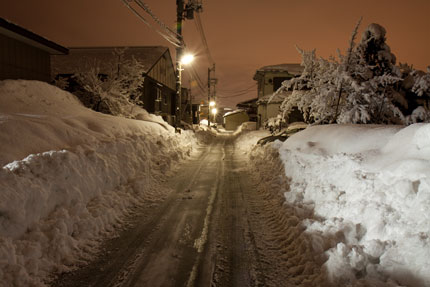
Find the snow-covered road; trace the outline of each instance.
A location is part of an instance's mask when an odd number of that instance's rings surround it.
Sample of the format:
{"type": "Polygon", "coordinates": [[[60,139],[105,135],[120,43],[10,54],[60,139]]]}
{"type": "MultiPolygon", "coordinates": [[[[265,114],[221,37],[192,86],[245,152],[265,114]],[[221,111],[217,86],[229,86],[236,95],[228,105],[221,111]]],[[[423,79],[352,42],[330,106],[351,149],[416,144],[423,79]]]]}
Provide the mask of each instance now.
{"type": "Polygon", "coordinates": [[[83,107],[72,95],[40,81],[0,81],[0,165],[0,260],[0,286],[53,286],[51,274],[66,272],[89,260],[93,262],[90,266],[63,277],[56,282],[56,286],[89,286],[92,282],[101,286],[213,285],[220,286],[430,286],[430,223],[430,124],[417,124],[408,126],[342,125],[312,126],[283,142],[279,141],[261,146],[255,143],[268,133],[262,130],[242,133],[246,128],[242,127],[233,134],[225,135],[210,131],[204,126],[178,134],[159,117],[138,109],[135,120],[95,113],[83,107]],[[106,239],[98,257],[93,256],[106,239]]]}
{"type": "Polygon", "coordinates": [[[163,203],[145,209],[130,219],[129,227],[104,245],[97,259],[87,266],[72,273],[63,274],[52,286],[212,286],[294,286],[304,280],[320,277],[319,281],[324,280],[317,263],[313,262],[311,249],[302,238],[302,229],[294,227],[299,223],[292,224],[286,209],[281,208],[282,198],[263,189],[259,189],[258,178],[250,173],[248,158],[237,151],[232,135],[218,135],[215,141],[210,144],[201,147],[199,152],[181,166],[176,175],[164,183],[174,189],[163,203]],[[295,256],[280,256],[288,253],[288,245],[294,246],[289,250],[294,251],[295,256]],[[291,274],[286,266],[294,264],[296,274],[291,274]],[[306,264],[300,264],[301,258],[306,258],[306,264]],[[286,219],[288,224],[282,223],[286,219]]]}

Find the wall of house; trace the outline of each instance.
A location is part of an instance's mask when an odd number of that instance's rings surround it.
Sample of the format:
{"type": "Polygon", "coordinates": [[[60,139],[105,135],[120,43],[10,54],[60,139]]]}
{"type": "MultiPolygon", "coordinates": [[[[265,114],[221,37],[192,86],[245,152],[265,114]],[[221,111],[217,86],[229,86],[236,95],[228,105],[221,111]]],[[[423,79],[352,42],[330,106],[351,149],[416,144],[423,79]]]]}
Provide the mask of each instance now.
{"type": "Polygon", "coordinates": [[[273,103],[267,104],[266,103],[258,105],[258,128],[263,127],[264,127],[265,120],[266,121],[270,118],[275,117],[279,114],[280,110],[281,103],[273,103]]]}
{"type": "Polygon", "coordinates": [[[160,83],[165,85],[173,90],[177,89],[176,88],[176,78],[174,68],[174,66],[171,61],[170,58],[167,53],[165,53],[149,72],[148,76],[157,81],[160,83]]]}
{"type": "Polygon", "coordinates": [[[16,79],[39,80],[48,82],[50,79],[50,55],[46,52],[0,34],[0,79],[16,79]]]}
{"type": "Polygon", "coordinates": [[[229,115],[228,115],[224,117],[224,121],[225,129],[228,130],[235,130],[243,123],[249,121],[249,118],[246,112],[244,111],[245,112],[236,113],[229,115]]]}
{"type": "Polygon", "coordinates": [[[293,76],[287,72],[265,72],[263,77],[260,78],[258,82],[258,98],[262,98],[266,95],[272,94],[275,91],[280,87],[280,83],[284,80],[292,78],[293,76]],[[282,78],[280,79],[274,79],[276,78],[282,78]]]}

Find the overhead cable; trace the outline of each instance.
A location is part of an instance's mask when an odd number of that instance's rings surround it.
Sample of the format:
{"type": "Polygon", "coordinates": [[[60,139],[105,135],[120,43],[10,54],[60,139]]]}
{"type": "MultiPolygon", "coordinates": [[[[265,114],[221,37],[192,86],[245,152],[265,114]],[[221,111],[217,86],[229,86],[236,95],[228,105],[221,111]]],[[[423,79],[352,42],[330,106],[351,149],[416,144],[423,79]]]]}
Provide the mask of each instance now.
{"type": "Polygon", "coordinates": [[[159,26],[163,28],[164,30],[173,35],[178,39],[181,40],[182,38],[182,36],[180,35],[175,31],[170,28],[166,25],[155,15],[147,4],[146,4],[141,0],[134,0],[140,7],[152,17],[155,22],[159,24],[159,26]]]}
{"type": "Polygon", "coordinates": [[[257,85],[257,83],[254,83],[253,85],[245,89],[239,90],[228,90],[218,89],[219,92],[224,93],[232,93],[234,94],[243,92],[248,91],[254,89],[257,85]]]}
{"type": "Polygon", "coordinates": [[[249,92],[241,92],[243,93],[233,94],[235,95],[223,96],[217,96],[217,98],[232,98],[241,96],[247,94],[249,94],[249,92]]]}
{"type": "Polygon", "coordinates": [[[203,44],[208,61],[210,65],[213,65],[214,61],[210,52],[208,44],[206,38],[204,30],[199,13],[196,13],[195,17],[196,21],[195,22],[197,30],[199,33],[203,44]]]}
{"type": "Polygon", "coordinates": [[[195,80],[200,91],[204,94],[207,92],[207,88],[201,79],[199,75],[195,69],[192,65],[190,65],[190,69],[186,69],[187,71],[191,77],[191,78],[195,80]]]}
{"type": "Polygon", "coordinates": [[[149,27],[154,30],[159,34],[166,40],[173,45],[177,47],[179,47],[183,46],[183,41],[179,40],[176,36],[167,35],[152,26],[138,11],[131,6],[128,0],[121,0],[131,11],[149,27]]]}

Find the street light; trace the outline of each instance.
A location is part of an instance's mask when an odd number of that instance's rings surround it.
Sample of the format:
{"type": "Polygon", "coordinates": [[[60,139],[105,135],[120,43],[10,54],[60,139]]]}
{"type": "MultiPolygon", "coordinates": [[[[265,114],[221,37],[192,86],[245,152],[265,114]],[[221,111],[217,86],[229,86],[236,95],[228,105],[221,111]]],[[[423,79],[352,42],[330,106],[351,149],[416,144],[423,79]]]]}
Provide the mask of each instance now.
{"type": "Polygon", "coordinates": [[[210,107],[216,106],[214,105],[217,104],[213,101],[212,100],[209,104],[210,107]]]}
{"type": "Polygon", "coordinates": [[[216,121],[217,108],[213,107],[215,108],[212,108],[211,113],[212,111],[213,117],[215,123],[216,121]]]}
{"type": "Polygon", "coordinates": [[[194,59],[194,55],[190,54],[185,54],[181,59],[181,64],[182,64],[186,65],[191,63],[194,59]]]}

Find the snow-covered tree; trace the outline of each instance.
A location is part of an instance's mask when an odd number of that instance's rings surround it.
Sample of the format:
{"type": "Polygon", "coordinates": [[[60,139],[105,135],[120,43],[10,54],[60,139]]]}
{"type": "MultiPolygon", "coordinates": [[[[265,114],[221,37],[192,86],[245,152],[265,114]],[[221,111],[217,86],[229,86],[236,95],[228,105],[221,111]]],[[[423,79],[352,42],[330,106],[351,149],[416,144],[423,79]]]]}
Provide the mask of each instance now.
{"type": "Polygon", "coordinates": [[[428,95],[430,96],[430,67],[427,67],[427,73],[420,73],[416,71],[412,72],[414,76],[414,84],[412,88],[412,91],[421,97],[421,96],[428,95]]]}
{"type": "MultiPolygon", "coordinates": [[[[407,100],[404,92],[400,91],[404,80],[401,67],[395,66],[396,57],[391,53],[390,47],[386,44],[385,29],[377,24],[370,24],[363,33],[362,40],[358,44],[354,43],[361,19],[353,31],[346,55],[338,54],[338,60],[332,57],[327,60],[322,58],[317,60],[315,54],[315,50],[308,52],[298,49],[302,56],[303,73],[300,77],[284,82],[281,90],[293,89],[292,95],[285,100],[281,107],[283,113],[287,115],[296,107],[303,112],[305,120],[316,124],[337,122],[338,123],[405,123],[406,119],[402,111],[407,110],[407,100]]],[[[417,94],[428,94],[428,76],[416,76],[411,76],[412,84],[410,88],[417,94]]]]}
{"type": "Polygon", "coordinates": [[[140,90],[143,86],[144,79],[143,75],[144,71],[143,65],[132,56],[130,60],[125,57],[125,49],[115,49],[112,57],[116,60],[109,63],[109,69],[103,72],[108,74],[101,73],[100,64],[96,62],[89,65],[75,75],[75,77],[81,86],[88,92],[100,99],[95,109],[102,110],[97,107],[104,103],[105,109],[115,115],[119,115],[128,116],[136,104],[141,104],[140,94],[140,90]]]}
{"type": "Polygon", "coordinates": [[[297,49],[302,56],[302,65],[304,70],[300,77],[283,82],[281,87],[277,92],[282,92],[286,90],[293,89],[293,94],[285,99],[281,106],[281,110],[286,118],[296,107],[303,113],[305,121],[310,122],[316,122],[321,123],[329,121],[332,115],[335,101],[335,84],[333,81],[333,74],[335,74],[339,66],[335,59],[326,60],[321,58],[317,60],[315,50],[309,51],[305,51],[297,47],[297,49]]]}

